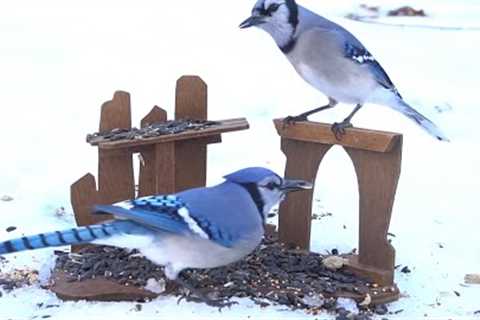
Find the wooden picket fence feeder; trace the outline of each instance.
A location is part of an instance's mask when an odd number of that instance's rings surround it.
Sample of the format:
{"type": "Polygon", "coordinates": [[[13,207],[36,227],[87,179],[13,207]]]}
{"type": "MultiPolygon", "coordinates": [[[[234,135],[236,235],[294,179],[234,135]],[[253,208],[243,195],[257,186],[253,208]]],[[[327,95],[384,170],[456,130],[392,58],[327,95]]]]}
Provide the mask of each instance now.
{"type": "MultiPolygon", "coordinates": [[[[221,142],[221,133],[240,130],[248,129],[248,122],[244,118],[219,121],[220,125],[197,131],[188,131],[178,134],[142,139],[116,141],[101,143],[97,145],[99,152],[98,175],[98,191],[93,174],[87,174],[71,186],[71,199],[78,225],[94,224],[106,219],[105,217],[91,215],[91,207],[95,204],[109,204],[127,199],[154,194],[167,194],[206,185],[207,157],[207,145],[221,142]],[[140,168],[138,188],[138,194],[136,194],[134,177],[133,158],[134,153],[140,153],[143,160],[140,168]]],[[[197,76],[184,76],[177,81],[176,92],[175,119],[207,120],[207,85],[197,76]]],[[[125,92],[116,92],[112,101],[108,101],[102,106],[99,132],[105,132],[118,128],[131,129],[131,119],[130,96],[125,92]]],[[[167,111],[155,106],[140,122],[143,128],[151,123],[167,121],[167,111]]]]}
{"type": "MultiPolygon", "coordinates": [[[[98,223],[110,218],[103,215],[91,215],[92,207],[97,204],[109,204],[127,199],[154,194],[166,194],[178,192],[187,189],[206,185],[207,155],[207,145],[221,142],[221,133],[248,129],[249,125],[245,118],[218,121],[220,124],[197,131],[187,131],[175,134],[142,139],[114,141],[97,144],[99,154],[98,169],[98,191],[94,175],[88,173],[71,186],[71,201],[77,223],[80,226],[98,223]],[[133,154],[141,154],[142,162],[140,166],[138,190],[135,185],[133,161],[133,154]]],[[[109,280],[100,278],[86,280],[79,282],[68,282],[65,274],[57,271],[53,276],[51,289],[63,300],[135,300],[155,297],[156,295],[143,289],[124,286],[109,280]]],[[[207,86],[198,76],[184,76],[177,81],[175,111],[175,119],[207,120],[207,86]]],[[[99,132],[107,132],[117,128],[132,129],[130,96],[127,92],[117,91],[112,100],[102,104],[99,132]]],[[[153,123],[167,121],[167,111],[155,106],[141,121],[141,126],[145,127],[153,123]]],[[[74,246],[72,250],[77,251],[81,246],[74,246]]]]}
{"type": "MultiPolygon", "coordinates": [[[[392,209],[401,167],[402,143],[403,139],[402,134],[355,128],[349,128],[341,140],[337,140],[331,130],[331,124],[311,122],[299,122],[294,125],[284,125],[283,119],[276,119],[274,122],[278,133],[281,138],[281,148],[287,159],[285,177],[315,181],[320,164],[324,156],[333,145],[343,146],[353,163],[357,176],[359,191],[359,255],[349,255],[347,267],[353,272],[372,279],[376,285],[369,289],[372,302],[376,304],[397,300],[400,295],[398,288],[394,282],[395,250],[388,240],[387,235],[392,213],[392,209]]],[[[313,190],[293,193],[281,204],[279,214],[279,237],[282,242],[293,244],[308,251],[310,242],[313,190]]],[[[351,295],[358,300],[363,297],[351,295]]]]}

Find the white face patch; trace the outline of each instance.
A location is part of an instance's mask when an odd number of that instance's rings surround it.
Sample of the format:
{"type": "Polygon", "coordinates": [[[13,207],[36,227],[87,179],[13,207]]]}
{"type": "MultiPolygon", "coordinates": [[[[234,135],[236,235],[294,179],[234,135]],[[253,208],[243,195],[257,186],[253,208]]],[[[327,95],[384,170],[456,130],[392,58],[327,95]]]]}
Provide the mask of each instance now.
{"type": "Polygon", "coordinates": [[[264,203],[263,211],[262,213],[266,218],[273,207],[283,200],[284,196],[284,192],[279,189],[279,187],[282,183],[281,179],[275,176],[271,176],[273,177],[268,177],[258,183],[259,188],[258,189],[264,203]]]}
{"type": "Polygon", "coordinates": [[[288,8],[285,3],[285,1],[280,0],[266,0],[264,4],[264,9],[267,10],[273,4],[275,4],[279,5],[278,9],[274,12],[273,12],[271,17],[270,20],[279,21],[277,22],[287,23],[290,13],[288,8]]]}
{"type": "Polygon", "coordinates": [[[291,13],[289,8],[286,4],[284,0],[262,0],[257,2],[253,11],[253,15],[260,16],[262,17],[263,23],[256,26],[261,29],[262,29],[271,35],[279,47],[283,47],[292,41],[295,30],[295,26],[291,25],[290,19],[291,13]],[[278,4],[278,8],[269,12],[269,8],[278,4]]]}
{"type": "Polygon", "coordinates": [[[265,0],[264,3],[264,8],[267,9],[270,5],[274,4],[278,4],[282,5],[286,3],[285,2],[284,0],[265,0]]]}
{"type": "Polygon", "coordinates": [[[188,209],[184,207],[183,207],[177,210],[178,215],[182,217],[185,222],[188,226],[191,231],[200,236],[200,237],[208,240],[210,238],[190,215],[188,209]]]}

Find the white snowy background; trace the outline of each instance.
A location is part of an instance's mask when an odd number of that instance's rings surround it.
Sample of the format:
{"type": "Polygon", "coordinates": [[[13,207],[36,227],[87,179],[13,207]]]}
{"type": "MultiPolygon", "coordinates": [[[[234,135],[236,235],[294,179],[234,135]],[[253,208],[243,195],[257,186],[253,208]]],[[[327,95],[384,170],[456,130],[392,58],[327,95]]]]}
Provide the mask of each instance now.
{"type": "MultiPolygon", "coordinates": [[[[253,1],[178,0],[174,1],[52,1],[20,0],[0,3],[0,196],[9,195],[14,201],[0,201],[0,240],[72,226],[69,185],[88,172],[96,174],[97,152],[85,142],[86,134],[98,130],[100,104],[111,98],[115,89],[131,92],[135,124],[156,104],[173,112],[175,80],[183,74],[198,74],[209,84],[209,119],[247,117],[252,127],[247,131],[224,135],[223,143],[209,147],[208,184],[220,182],[222,175],[242,167],[256,165],[267,166],[282,174],[285,161],[271,120],[321,105],[326,99],[297,76],[268,35],[258,30],[241,31],[237,25],[249,15],[253,1]],[[59,219],[54,213],[61,207],[66,208],[67,216],[59,219]],[[7,233],[5,228],[16,225],[17,231],[7,233]]],[[[428,136],[406,118],[384,107],[369,104],[353,119],[356,126],[404,133],[403,165],[390,231],[397,236],[392,238],[397,254],[396,262],[411,269],[411,274],[396,273],[396,280],[403,294],[403,299],[389,305],[389,310],[404,312],[377,318],[402,319],[461,319],[480,318],[473,313],[480,309],[480,285],[464,285],[465,273],[480,273],[480,212],[477,201],[480,194],[479,104],[480,0],[321,1],[303,0],[302,4],[342,24],[358,36],[381,63],[406,99],[443,129],[452,142],[440,143],[428,136]],[[364,2],[386,10],[409,4],[427,11],[428,18],[381,18],[384,22],[462,27],[466,30],[439,30],[428,28],[389,27],[356,22],[343,18],[364,2]]],[[[142,311],[136,312],[133,303],[112,303],[62,302],[38,283],[4,294],[0,299],[0,319],[31,319],[49,314],[52,319],[109,317],[119,319],[136,318],[237,319],[333,319],[331,315],[310,316],[300,311],[288,311],[281,307],[261,309],[248,300],[220,313],[216,309],[193,303],[176,304],[175,297],[162,297],[143,305],[142,311]],[[37,303],[60,304],[57,308],[41,309],[37,303]]],[[[358,234],[358,194],[353,167],[342,148],[333,148],[321,165],[315,190],[315,213],[333,213],[313,224],[312,249],[321,252],[337,248],[342,252],[355,248],[358,234]]],[[[52,248],[6,256],[2,271],[30,268],[39,270],[43,282],[53,261],[52,248]]],[[[314,120],[339,121],[349,113],[351,106],[341,105],[333,110],[314,116],[314,120]]]]}

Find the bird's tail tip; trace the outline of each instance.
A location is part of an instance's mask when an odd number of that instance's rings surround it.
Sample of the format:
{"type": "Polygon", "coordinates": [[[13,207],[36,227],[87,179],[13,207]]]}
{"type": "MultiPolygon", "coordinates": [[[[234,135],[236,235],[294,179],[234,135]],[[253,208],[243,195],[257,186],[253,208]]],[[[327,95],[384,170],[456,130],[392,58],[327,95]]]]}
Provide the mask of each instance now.
{"type": "Polygon", "coordinates": [[[438,127],[431,121],[419,113],[418,115],[415,115],[416,119],[415,121],[419,121],[422,128],[439,141],[446,142],[451,142],[451,140],[441,131],[439,127],[438,127]]]}
{"type": "Polygon", "coordinates": [[[412,120],[422,128],[428,133],[439,141],[446,142],[451,142],[451,140],[443,133],[441,129],[430,120],[421,114],[401,99],[398,99],[396,104],[393,108],[402,113],[412,120]]]}
{"type": "Polygon", "coordinates": [[[444,142],[446,142],[450,143],[451,141],[450,139],[445,136],[437,136],[439,135],[436,136],[437,140],[444,142]]]}

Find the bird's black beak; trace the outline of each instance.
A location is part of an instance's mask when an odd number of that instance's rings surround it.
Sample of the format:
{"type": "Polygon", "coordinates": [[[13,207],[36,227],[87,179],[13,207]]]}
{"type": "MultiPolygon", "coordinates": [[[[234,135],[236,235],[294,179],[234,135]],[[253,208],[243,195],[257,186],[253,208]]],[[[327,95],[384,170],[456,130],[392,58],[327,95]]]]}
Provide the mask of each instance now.
{"type": "Polygon", "coordinates": [[[306,190],[312,189],[313,186],[312,183],[303,180],[285,179],[284,178],[282,185],[280,186],[280,190],[287,192],[291,192],[295,191],[306,190]]]}
{"type": "Polygon", "coordinates": [[[264,19],[260,16],[253,15],[247,19],[240,24],[239,27],[242,29],[248,28],[250,27],[259,25],[265,23],[264,19]]]}

